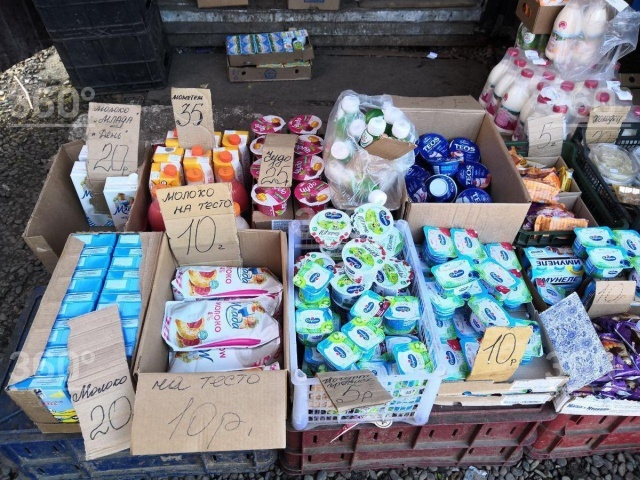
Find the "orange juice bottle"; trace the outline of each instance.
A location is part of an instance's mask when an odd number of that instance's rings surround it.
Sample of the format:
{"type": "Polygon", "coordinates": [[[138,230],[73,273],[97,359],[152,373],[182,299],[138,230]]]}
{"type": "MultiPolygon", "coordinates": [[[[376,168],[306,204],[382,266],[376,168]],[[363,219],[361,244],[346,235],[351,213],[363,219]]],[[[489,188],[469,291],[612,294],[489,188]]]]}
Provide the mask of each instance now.
{"type": "Polygon", "coordinates": [[[199,165],[194,167],[185,167],[185,176],[187,185],[200,185],[205,184],[205,180],[203,172],[199,165]]]}
{"type": "Polygon", "coordinates": [[[213,161],[214,175],[217,182],[221,181],[220,179],[219,172],[220,168],[226,167],[230,167],[233,169],[235,178],[241,183],[244,184],[244,178],[240,162],[239,153],[238,149],[230,149],[223,147],[219,148],[215,148],[213,154],[213,161]]]}
{"type": "Polygon", "coordinates": [[[181,186],[182,184],[181,176],[182,177],[180,164],[176,164],[172,162],[152,163],[149,179],[149,187],[153,198],[156,198],[156,190],[160,188],[165,188],[181,186]]]}
{"type": "MultiPolygon", "coordinates": [[[[206,150],[200,145],[194,145],[191,149],[187,149],[184,156],[183,165],[187,182],[190,185],[200,183],[191,183],[189,180],[189,175],[187,174],[189,170],[196,169],[201,171],[202,183],[214,183],[214,172],[212,166],[212,150],[206,150]]],[[[195,177],[191,176],[193,180],[195,177]]]]}

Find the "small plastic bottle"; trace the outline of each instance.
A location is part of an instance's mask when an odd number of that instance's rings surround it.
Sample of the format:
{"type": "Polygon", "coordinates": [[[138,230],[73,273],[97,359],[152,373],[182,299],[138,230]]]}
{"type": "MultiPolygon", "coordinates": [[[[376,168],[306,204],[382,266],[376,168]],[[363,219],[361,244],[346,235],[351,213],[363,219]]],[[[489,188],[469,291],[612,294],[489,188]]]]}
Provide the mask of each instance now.
{"type": "Polygon", "coordinates": [[[332,158],[343,163],[348,163],[351,157],[352,150],[346,142],[337,141],[331,146],[330,153],[332,158]]]}
{"type": "Polygon", "coordinates": [[[493,116],[496,115],[502,101],[504,95],[515,81],[519,78],[522,70],[526,65],[526,61],[521,58],[516,58],[512,63],[512,65],[498,81],[488,102],[485,108],[488,113],[493,116]]]}
{"type": "Polygon", "coordinates": [[[521,110],[528,98],[528,87],[530,79],[533,77],[533,71],[526,68],[521,71],[520,78],[515,81],[504,95],[499,109],[494,118],[494,122],[498,130],[504,134],[513,134],[516,127],[521,110]]]}
{"type": "Polygon", "coordinates": [[[377,116],[379,117],[374,117],[368,122],[367,127],[360,139],[360,145],[364,148],[370,145],[382,135],[385,131],[387,124],[382,116],[377,116]]]}
{"type": "Polygon", "coordinates": [[[493,93],[493,90],[498,81],[503,77],[512,65],[513,60],[520,55],[520,50],[517,48],[509,48],[501,61],[492,69],[484,86],[478,101],[486,109],[487,104],[493,93]]]}
{"type": "Polygon", "coordinates": [[[234,171],[232,167],[228,166],[219,168],[219,176],[220,182],[227,182],[232,184],[232,197],[234,202],[238,203],[242,213],[248,210],[250,206],[249,197],[245,188],[241,183],[236,180],[234,171]]]}
{"type": "Polygon", "coordinates": [[[398,140],[413,141],[411,133],[411,126],[408,121],[402,120],[397,120],[393,125],[391,131],[391,135],[398,140]]]}

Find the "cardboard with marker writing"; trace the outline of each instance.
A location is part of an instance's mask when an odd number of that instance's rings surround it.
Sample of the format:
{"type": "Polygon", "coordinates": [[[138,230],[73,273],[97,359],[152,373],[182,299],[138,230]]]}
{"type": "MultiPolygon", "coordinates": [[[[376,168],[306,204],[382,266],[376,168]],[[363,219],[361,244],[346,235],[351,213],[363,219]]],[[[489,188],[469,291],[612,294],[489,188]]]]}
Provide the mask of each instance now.
{"type": "Polygon", "coordinates": [[[585,136],[585,140],[588,145],[596,143],[615,143],[619,135],[622,123],[625,119],[630,109],[630,106],[602,106],[593,108],[590,114],[585,136]]]}
{"type": "Polygon", "coordinates": [[[393,400],[393,398],[382,386],[373,373],[367,370],[360,370],[356,371],[334,372],[318,373],[317,376],[321,384],[331,401],[339,412],[344,412],[355,408],[379,405],[383,405],[393,400]]]}
{"type": "Polygon", "coordinates": [[[563,140],[565,137],[565,129],[562,114],[554,114],[546,116],[527,120],[528,129],[529,149],[528,157],[557,157],[561,155],[563,140]]]}
{"type": "Polygon", "coordinates": [[[171,88],[171,97],[176,129],[178,130],[178,137],[181,148],[190,148],[196,145],[202,145],[206,151],[214,148],[214,134],[213,111],[211,93],[209,89],[190,88],[171,88]]]}
{"type": "Polygon", "coordinates": [[[628,311],[635,297],[635,289],[636,285],[635,281],[596,281],[596,290],[593,302],[588,311],[589,317],[593,318],[605,315],[623,313],[628,311]]]}
{"type": "Polygon", "coordinates": [[[69,320],[70,335],[68,342],[68,353],[70,359],[68,389],[79,420],[83,436],[87,460],[100,458],[129,448],[135,396],[130,372],[126,359],[122,328],[117,306],[113,306],[69,320]]]}
{"type": "Polygon", "coordinates": [[[294,150],[297,140],[297,136],[289,134],[268,134],[263,145],[261,166],[257,184],[262,187],[292,187],[292,179],[294,155],[294,150]]]}
{"type": "Polygon", "coordinates": [[[160,189],[157,194],[161,211],[172,250],[178,261],[184,265],[201,265],[242,266],[242,260],[240,253],[230,183],[217,183],[203,185],[179,187],[168,189],[160,189]]]}
{"type": "Polygon", "coordinates": [[[491,327],[486,330],[475,359],[471,373],[467,378],[468,381],[480,380],[507,381],[515,372],[520,364],[528,342],[533,332],[532,327],[491,327]]]}

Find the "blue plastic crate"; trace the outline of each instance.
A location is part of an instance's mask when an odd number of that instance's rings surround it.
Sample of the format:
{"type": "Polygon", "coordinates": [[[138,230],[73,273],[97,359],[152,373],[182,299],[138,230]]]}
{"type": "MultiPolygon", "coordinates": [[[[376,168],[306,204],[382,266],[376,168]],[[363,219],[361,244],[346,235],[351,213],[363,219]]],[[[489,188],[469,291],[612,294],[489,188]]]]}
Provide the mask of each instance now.
{"type": "Polygon", "coordinates": [[[46,480],[99,478],[123,480],[136,480],[175,476],[239,473],[258,473],[268,471],[277,459],[277,450],[137,456],[132,456],[127,452],[122,452],[90,462],[85,459],[82,436],[78,434],[42,434],[22,411],[8,396],[4,390],[14,363],[11,353],[19,351],[23,344],[46,287],[37,286],[21,314],[0,366],[0,456],[5,463],[13,464],[18,471],[27,478],[46,480]]]}

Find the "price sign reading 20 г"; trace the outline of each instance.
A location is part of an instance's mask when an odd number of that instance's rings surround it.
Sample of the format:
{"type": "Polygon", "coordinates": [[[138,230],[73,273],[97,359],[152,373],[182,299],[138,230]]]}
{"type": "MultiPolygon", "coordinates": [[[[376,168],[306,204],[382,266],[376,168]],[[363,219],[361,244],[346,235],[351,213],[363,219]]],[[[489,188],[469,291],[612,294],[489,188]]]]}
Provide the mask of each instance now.
{"type": "Polygon", "coordinates": [[[231,183],[220,183],[162,189],[157,191],[161,211],[172,251],[180,264],[187,264],[241,266],[241,260],[231,193],[231,183]]]}
{"type": "Polygon", "coordinates": [[[480,380],[507,381],[513,374],[520,364],[529,339],[533,332],[532,327],[491,327],[486,330],[475,359],[471,373],[466,380],[480,380]]]}

